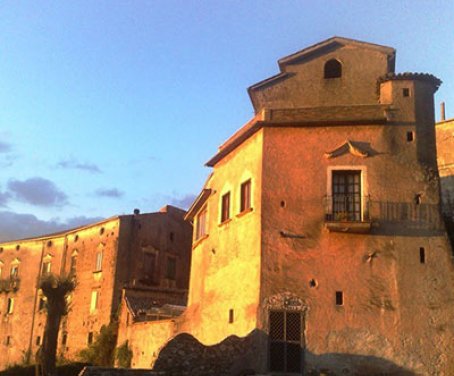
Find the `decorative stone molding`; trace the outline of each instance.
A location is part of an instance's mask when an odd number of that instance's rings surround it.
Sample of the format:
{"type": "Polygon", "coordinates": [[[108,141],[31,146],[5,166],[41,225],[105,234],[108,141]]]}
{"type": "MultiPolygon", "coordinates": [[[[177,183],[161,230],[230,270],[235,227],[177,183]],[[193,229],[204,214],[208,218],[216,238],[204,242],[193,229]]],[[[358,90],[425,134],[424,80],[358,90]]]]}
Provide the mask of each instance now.
{"type": "Polygon", "coordinates": [[[324,154],[325,158],[330,159],[344,154],[348,152],[353,155],[358,157],[365,158],[369,156],[368,152],[355,145],[350,140],[346,140],[344,143],[333,150],[324,154]]]}

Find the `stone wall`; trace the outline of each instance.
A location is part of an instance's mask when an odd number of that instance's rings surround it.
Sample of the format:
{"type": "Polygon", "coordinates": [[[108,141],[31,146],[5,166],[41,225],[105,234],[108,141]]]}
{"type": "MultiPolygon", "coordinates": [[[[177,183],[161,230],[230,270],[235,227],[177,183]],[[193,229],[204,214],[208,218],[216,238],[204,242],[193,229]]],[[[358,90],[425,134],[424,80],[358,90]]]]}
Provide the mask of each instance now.
{"type": "Polygon", "coordinates": [[[154,371],[163,372],[169,376],[230,376],[255,375],[257,352],[261,342],[263,342],[263,334],[258,331],[254,331],[247,336],[242,338],[234,336],[228,337],[218,344],[211,346],[205,346],[192,336],[186,333],[180,334],[167,343],[161,351],[153,369],[154,371]]]}

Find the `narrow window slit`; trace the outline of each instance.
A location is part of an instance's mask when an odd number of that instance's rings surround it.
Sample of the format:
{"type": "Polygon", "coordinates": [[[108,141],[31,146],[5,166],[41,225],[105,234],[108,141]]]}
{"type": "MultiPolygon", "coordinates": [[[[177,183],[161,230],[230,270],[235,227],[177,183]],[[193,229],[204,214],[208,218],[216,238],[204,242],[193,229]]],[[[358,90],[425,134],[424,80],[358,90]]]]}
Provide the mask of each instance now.
{"type": "Polygon", "coordinates": [[[425,249],[424,247],[420,247],[419,251],[420,257],[420,262],[421,264],[425,264],[426,257],[425,256],[425,249]]]}
{"type": "Polygon", "coordinates": [[[341,291],[336,291],[336,305],[338,306],[342,306],[343,304],[343,292],[341,291]]]}
{"type": "Polygon", "coordinates": [[[411,142],[414,141],[414,132],[410,131],[408,131],[406,135],[407,139],[407,142],[411,142]]]}

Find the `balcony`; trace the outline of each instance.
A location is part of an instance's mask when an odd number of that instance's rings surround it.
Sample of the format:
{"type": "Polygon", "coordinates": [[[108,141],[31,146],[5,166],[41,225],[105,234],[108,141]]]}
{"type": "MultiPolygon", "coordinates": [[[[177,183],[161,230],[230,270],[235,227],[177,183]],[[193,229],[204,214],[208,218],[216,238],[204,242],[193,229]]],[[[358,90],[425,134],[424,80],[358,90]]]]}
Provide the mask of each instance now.
{"type": "Polygon", "coordinates": [[[361,196],[357,194],[337,194],[332,196],[325,196],[324,200],[325,216],[325,227],[331,232],[358,233],[369,233],[371,228],[370,209],[370,196],[361,196]]]}
{"type": "Polygon", "coordinates": [[[20,279],[17,277],[13,277],[15,278],[0,279],[0,293],[3,293],[14,292],[18,290],[20,285],[20,279]]]}

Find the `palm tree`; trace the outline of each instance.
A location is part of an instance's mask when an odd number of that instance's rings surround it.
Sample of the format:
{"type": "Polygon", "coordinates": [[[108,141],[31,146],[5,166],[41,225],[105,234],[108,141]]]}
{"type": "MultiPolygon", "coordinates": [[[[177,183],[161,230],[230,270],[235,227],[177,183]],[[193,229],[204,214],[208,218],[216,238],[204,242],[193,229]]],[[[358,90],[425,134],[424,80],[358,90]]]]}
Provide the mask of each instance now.
{"type": "Polygon", "coordinates": [[[68,311],[68,307],[66,298],[69,293],[75,289],[75,282],[73,276],[58,276],[50,274],[41,279],[40,283],[40,287],[47,300],[47,315],[41,354],[41,359],[44,376],[55,376],[56,358],[58,335],[62,316],[66,315],[68,311]]]}

